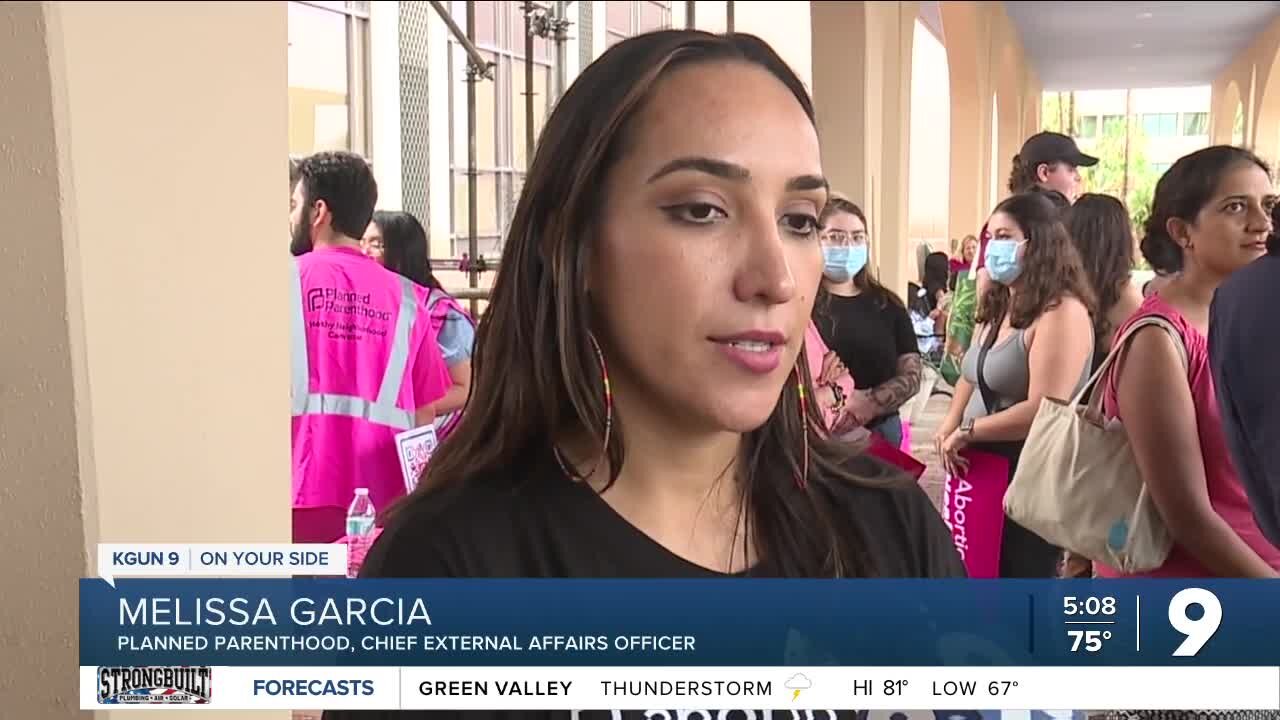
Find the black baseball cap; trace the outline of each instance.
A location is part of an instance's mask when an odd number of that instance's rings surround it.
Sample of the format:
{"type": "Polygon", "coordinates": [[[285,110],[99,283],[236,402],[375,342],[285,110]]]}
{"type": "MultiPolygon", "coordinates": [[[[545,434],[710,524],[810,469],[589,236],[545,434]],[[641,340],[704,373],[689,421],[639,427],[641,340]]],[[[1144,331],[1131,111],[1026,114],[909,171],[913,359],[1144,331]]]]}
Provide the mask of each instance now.
{"type": "Polygon", "coordinates": [[[1045,131],[1032,136],[1024,143],[1019,154],[1020,161],[1025,165],[1033,168],[1043,163],[1065,162],[1075,166],[1090,167],[1098,163],[1099,159],[1082,152],[1071,137],[1058,133],[1045,131]]]}

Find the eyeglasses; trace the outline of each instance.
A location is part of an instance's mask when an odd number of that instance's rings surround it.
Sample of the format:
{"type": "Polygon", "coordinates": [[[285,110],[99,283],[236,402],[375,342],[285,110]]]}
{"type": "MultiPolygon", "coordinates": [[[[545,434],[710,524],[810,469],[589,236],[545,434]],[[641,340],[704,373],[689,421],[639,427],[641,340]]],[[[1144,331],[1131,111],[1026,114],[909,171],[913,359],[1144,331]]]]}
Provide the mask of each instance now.
{"type": "Polygon", "coordinates": [[[840,230],[827,230],[822,232],[821,237],[822,242],[828,245],[837,246],[862,245],[867,242],[867,235],[865,231],[851,232],[840,230]]]}

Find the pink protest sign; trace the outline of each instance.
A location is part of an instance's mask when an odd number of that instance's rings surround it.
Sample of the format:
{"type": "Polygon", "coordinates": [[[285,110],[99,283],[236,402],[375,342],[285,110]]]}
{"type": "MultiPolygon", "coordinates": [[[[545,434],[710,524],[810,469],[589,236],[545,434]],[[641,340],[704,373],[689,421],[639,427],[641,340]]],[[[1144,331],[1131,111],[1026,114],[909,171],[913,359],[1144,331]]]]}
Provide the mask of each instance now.
{"type": "Polygon", "coordinates": [[[1004,521],[1003,498],[1009,482],[1009,461],[1001,456],[974,450],[966,450],[961,453],[969,462],[968,470],[962,478],[947,474],[944,487],[943,518],[952,533],[955,545],[965,564],[969,578],[995,578],[999,576],[1000,558],[1004,521]]]}

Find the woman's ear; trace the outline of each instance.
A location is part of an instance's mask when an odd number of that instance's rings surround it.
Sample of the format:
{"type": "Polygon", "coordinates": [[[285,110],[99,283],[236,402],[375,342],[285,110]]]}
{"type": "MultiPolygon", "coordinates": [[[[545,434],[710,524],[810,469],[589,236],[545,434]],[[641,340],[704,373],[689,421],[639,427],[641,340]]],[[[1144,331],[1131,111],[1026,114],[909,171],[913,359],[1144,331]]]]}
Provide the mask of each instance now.
{"type": "Polygon", "coordinates": [[[1176,217],[1170,217],[1165,224],[1165,229],[1169,236],[1180,248],[1185,249],[1189,248],[1191,243],[1189,231],[1189,224],[1186,220],[1176,217]]]}

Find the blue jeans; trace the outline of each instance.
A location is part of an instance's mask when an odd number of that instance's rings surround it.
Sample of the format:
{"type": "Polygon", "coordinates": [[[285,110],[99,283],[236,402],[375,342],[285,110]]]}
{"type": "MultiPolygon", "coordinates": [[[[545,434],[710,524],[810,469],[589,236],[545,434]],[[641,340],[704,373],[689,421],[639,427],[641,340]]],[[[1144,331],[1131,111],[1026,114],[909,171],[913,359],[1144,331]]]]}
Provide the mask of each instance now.
{"type": "Polygon", "coordinates": [[[895,414],[882,418],[867,427],[869,430],[879,435],[894,447],[900,447],[903,436],[903,430],[900,415],[895,414]]]}

